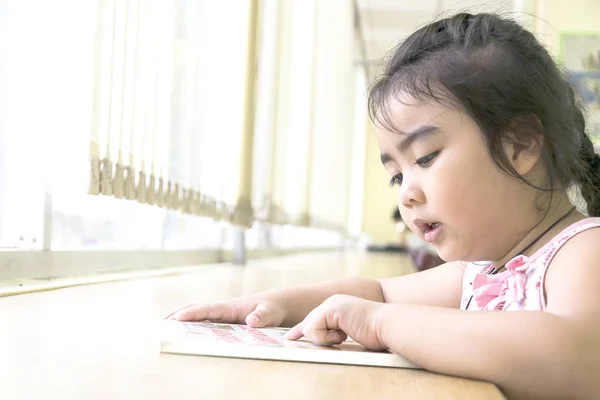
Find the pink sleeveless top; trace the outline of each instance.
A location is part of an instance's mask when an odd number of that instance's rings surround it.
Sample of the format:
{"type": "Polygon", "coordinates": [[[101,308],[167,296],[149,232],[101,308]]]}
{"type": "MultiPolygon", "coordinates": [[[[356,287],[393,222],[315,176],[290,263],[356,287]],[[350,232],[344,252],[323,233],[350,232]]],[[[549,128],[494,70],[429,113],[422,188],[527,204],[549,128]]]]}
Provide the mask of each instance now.
{"type": "Polygon", "coordinates": [[[506,263],[506,271],[493,275],[488,275],[494,267],[490,264],[480,265],[469,263],[464,272],[462,297],[460,308],[464,310],[471,299],[468,310],[483,310],[487,311],[502,310],[510,311],[521,310],[544,310],[546,303],[544,295],[544,280],[546,271],[554,256],[568,240],[583,231],[594,228],[600,228],[600,218],[588,218],[575,223],[564,230],[530,257],[524,256],[517,256],[506,263]]]}

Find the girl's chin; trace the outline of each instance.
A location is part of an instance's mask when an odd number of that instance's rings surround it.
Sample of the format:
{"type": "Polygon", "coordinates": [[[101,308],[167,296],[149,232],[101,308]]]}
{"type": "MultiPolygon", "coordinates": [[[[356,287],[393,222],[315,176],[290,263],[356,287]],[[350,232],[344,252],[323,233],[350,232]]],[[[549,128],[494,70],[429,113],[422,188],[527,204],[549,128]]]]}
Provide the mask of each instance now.
{"type": "Polygon", "coordinates": [[[455,249],[451,248],[450,246],[446,246],[442,245],[443,246],[436,246],[434,247],[437,254],[444,262],[465,261],[463,255],[455,249]]]}

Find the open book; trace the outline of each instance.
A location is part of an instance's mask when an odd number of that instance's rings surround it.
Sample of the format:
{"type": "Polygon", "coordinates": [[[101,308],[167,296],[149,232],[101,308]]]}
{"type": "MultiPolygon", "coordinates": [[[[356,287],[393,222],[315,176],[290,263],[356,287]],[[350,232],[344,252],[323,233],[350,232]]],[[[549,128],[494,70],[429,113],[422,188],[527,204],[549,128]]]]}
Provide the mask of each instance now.
{"type": "Polygon", "coordinates": [[[305,340],[291,341],[283,339],[285,334],[290,328],[252,328],[246,325],[203,322],[183,322],[168,320],[164,323],[161,344],[161,352],[166,353],[224,357],[291,361],[342,364],[404,368],[419,368],[408,360],[389,352],[377,352],[368,350],[350,338],[341,344],[330,347],[317,345],[305,340]]]}

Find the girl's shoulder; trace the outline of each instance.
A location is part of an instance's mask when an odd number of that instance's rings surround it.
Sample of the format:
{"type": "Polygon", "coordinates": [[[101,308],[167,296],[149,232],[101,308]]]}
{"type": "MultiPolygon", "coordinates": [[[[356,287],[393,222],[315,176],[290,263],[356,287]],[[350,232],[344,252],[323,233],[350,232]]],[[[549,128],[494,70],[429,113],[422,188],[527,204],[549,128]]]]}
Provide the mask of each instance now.
{"type": "Polygon", "coordinates": [[[600,231],[597,231],[593,228],[600,228],[600,218],[594,217],[585,218],[568,226],[556,235],[537,251],[529,257],[530,263],[535,263],[538,268],[546,269],[560,251],[567,243],[572,242],[573,238],[577,237],[576,241],[581,245],[581,242],[589,242],[589,247],[596,246],[600,246],[600,243],[594,240],[594,236],[599,235],[600,231]]]}
{"type": "Polygon", "coordinates": [[[564,305],[568,307],[573,302],[582,305],[596,303],[600,304],[599,288],[600,280],[600,218],[586,218],[574,224],[566,229],[547,245],[547,249],[541,254],[542,262],[541,282],[543,290],[541,294],[542,304],[546,308],[547,299],[551,297],[554,305],[564,305]],[[590,299],[594,296],[598,298],[590,299]]]}
{"type": "MultiPolygon", "coordinates": [[[[533,255],[529,258],[536,261],[539,265],[545,269],[551,264],[558,254],[564,253],[563,248],[570,247],[576,244],[580,251],[582,246],[586,248],[585,253],[593,252],[595,250],[600,251],[600,241],[597,240],[600,236],[600,229],[595,229],[600,227],[600,218],[596,217],[585,218],[567,227],[553,238],[533,255]]],[[[570,261],[576,261],[575,258],[570,261]]]]}
{"type": "MultiPolygon", "coordinates": [[[[589,217],[572,224],[564,229],[552,238],[542,247],[532,255],[527,258],[529,263],[537,262],[547,266],[562,247],[574,237],[579,235],[584,232],[592,230],[594,228],[600,228],[600,217],[589,217]]],[[[487,262],[472,262],[467,265],[467,269],[472,273],[489,273],[493,268],[491,264],[487,262]]],[[[589,242],[589,246],[596,246],[600,251],[600,242],[596,241],[594,236],[600,234],[600,232],[589,232],[588,235],[581,236],[580,239],[584,237],[585,242],[589,242]]],[[[511,260],[506,265],[510,264],[511,260]]]]}
{"type": "Polygon", "coordinates": [[[600,228],[600,218],[586,218],[575,223],[564,229],[530,257],[518,256],[507,262],[505,271],[496,275],[488,275],[492,269],[491,263],[470,263],[465,270],[463,285],[463,303],[460,308],[465,308],[472,295],[476,295],[473,306],[468,309],[539,310],[544,309],[546,305],[546,272],[552,263],[552,270],[560,270],[559,274],[553,272],[554,276],[560,275],[562,280],[569,279],[563,275],[584,275],[586,268],[595,268],[599,270],[590,260],[597,260],[600,264],[600,228]],[[586,264],[583,268],[572,268],[575,264],[586,264]]]}
{"type": "MultiPolygon", "coordinates": [[[[600,228],[600,217],[591,217],[589,218],[585,218],[569,226],[559,233],[531,257],[533,258],[546,253],[554,254],[572,238],[582,233],[594,228],[600,228]]],[[[596,245],[600,245],[598,242],[596,245]]]]}

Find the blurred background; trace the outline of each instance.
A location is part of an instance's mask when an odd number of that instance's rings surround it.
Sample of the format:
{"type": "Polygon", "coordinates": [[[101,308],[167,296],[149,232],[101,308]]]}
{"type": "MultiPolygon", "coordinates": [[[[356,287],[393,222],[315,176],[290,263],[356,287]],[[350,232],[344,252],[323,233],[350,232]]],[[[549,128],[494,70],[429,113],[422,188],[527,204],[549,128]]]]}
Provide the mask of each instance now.
{"type": "Polygon", "coordinates": [[[392,47],[420,26],[458,11],[495,11],[515,18],[529,28],[570,73],[587,108],[589,128],[600,144],[600,0],[496,0],[480,1],[419,0],[0,0],[0,249],[0,280],[53,276],[222,261],[242,263],[247,259],[307,250],[360,248],[394,245],[420,246],[418,240],[402,233],[403,228],[393,217],[396,196],[383,167],[366,112],[366,92],[392,47]]]}

